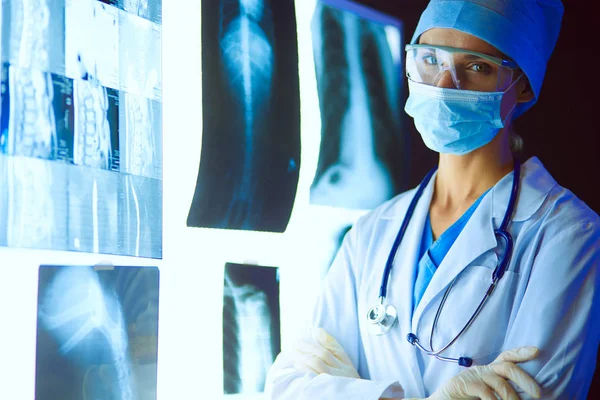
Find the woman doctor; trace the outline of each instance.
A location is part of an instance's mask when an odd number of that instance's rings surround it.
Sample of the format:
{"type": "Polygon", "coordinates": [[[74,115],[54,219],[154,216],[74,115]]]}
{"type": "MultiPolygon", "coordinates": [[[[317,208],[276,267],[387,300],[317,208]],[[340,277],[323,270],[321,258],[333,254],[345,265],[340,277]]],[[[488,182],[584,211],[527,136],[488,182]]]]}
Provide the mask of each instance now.
{"type": "Polygon", "coordinates": [[[594,371],[599,340],[600,218],[572,193],[558,184],[536,157],[521,163],[511,150],[510,123],[537,102],[548,59],[557,40],[563,11],[561,0],[432,0],[422,15],[405,57],[410,93],[405,109],[412,118],[426,145],[440,154],[437,170],[417,188],[395,197],[358,221],[346,237],[328,275],[314,312],[314,327],[294,347],[283,350],[268,374],[266,391],[271,399],[316,399],[373,400],[382,398],[485,399],[552,398],[585,399],[594,371]]]}

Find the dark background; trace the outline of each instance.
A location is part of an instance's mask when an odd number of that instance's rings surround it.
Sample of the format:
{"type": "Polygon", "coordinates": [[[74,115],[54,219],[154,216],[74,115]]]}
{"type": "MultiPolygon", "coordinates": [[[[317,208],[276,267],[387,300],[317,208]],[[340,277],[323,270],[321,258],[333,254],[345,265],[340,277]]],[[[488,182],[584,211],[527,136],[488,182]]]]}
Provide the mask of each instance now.
{"type": "MultiPolygon", "coordinates": [[[[525,144],[523,160],[536,155],[559,184],[569,189],[596,212],[600,213],[599,175],[600,169],[600,140],[598,136],[600,129],[594,120],[598,99],[593,99],[592,93],[600,93],[599,80],[585,72],[584,66],[593,59],[587,56],[589,50],[597,48],[597,31],[593,32],[598,25],[596,14],[584,5],[583,0],[563,0],[565,10],[561,32],[554,52],[549,62],[546,76],[538,102],[515,122],[515,130],[523,137],[525,144]]],[[[400,18],[405,24],[406,41],[410,40],[422,12],[428,4],[428,0],[356,0],[361,3],[400,18]]],[[[438,155],[425,147],[413,125],[409,123],[413,159],[411,163],[411,186],[416,186],[429,169],[436,164],[438,155]]],[[[588,398],[600,398],[600,372],[598,367],[588,398]]]]}
{"type": "MultiPolygon", "coordinates": [[[[599,91],[598,81],[585,72],[584,66],[591,61],[586,55],[589,49],[597,48],[597,32],[591,31],[598,23],[589,9],[585,9],[573,0],[563,0],[565,7],[562,29],[554,52],[549,62],[546,76],[538,102],[515,122],[516,131],[525,139],[524,159],[537,156],[559,184],[569,189],[595,211],[600,214],[599,176],[600,168],[600,129],[593,118],[598,99],[592,99],[592,93],[599,91]]],[[[429,0],[355,0],[361,3],[399,18],[405,23],[406,41],[410,40],[422,12],[429,0]]],[[[417,186],[420,180],[437,161],[437,154],[427,149],[409,120],[410,134],[413,158],[411,165],[411,187],[417,186]]]]}

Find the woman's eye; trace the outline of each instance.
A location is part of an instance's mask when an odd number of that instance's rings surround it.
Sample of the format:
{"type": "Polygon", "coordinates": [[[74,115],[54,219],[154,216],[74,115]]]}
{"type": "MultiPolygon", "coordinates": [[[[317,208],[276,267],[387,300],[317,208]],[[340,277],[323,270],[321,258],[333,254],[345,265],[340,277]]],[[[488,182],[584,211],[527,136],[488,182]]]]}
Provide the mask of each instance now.
{"type": "Polygon", "coordinates": [[[431,65],[435,65],[438,63],[437,58],[433,55],[426,55],[422,57],[423,62],[426,64],[431,65]]]}
{"type": "Polygon", "coordinates": [[[491,72],[491,67],[488,65],[484,63],[475,63],[471,65],[469,69],[474,72],[481,73],[487,73],[491,72]]]}

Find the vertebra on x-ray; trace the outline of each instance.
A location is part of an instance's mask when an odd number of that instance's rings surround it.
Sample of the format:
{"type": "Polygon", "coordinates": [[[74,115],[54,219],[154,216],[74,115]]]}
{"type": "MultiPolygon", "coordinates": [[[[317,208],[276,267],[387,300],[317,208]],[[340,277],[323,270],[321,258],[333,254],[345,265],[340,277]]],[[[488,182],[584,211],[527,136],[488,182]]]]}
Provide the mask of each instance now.
{"type": "Polygon", "coordinates": [[[202,152],[196,189],[187,222],[187,226],[283,232],[289,220],[297,187],[300,162],[299,91],[294,2],[290,0],[275,1],[263,0],[204,0],[202,5],[203,75],[215,78],[203,80],[203,125],[202,152]]]}
{"type": "Polygon", "coordinates": [[[319,3],[313,18],[312,27],[315,63],[321,116],[321,139],[319,159],[317,169],[310,193],[311,203],[353,209],[372,209],[406,188],[405,171],[407,154],[403,141],[401,117],[398,107],[401,91],[399,83],[401,67],[399,61],[394,59],[392,45],[399,45],[399,40],[388,41],[388,34],[392,32],[401,35],[399,28],[385,25],[362,17],[354,12],[344,11],[319,3]]]}
{"type": "Polygon", "coordinates": [[[267,373],[280,349],[279,316],[279,282],[276,268],[232,264],[228,263],[225,268],[223,322],[223,356],[224,390],[225,394],[246,393],[258,393],[263,392],[267,373]]]}
{"type": "Polygon", "coordinates": [[[56,398],[134,400],[156,398],[156,379],[158,316],[158,272],[156,268],[118,267],[111,269],[96,270],[92,267],[64,267],[42,266],[40,270],[36,370],[36,400],[52,400],[56,398]]]}
{"type": "Polygon", "coordinates": [[[32,69],[59,74],[64,74],[64,46],[65,42],[64,21],[64,7],[62,1],[52,0],[4,0],[1,5],[3,8],[1,30],[2,42],[0,46],[2,50],[2,61],[21,68],[32,69]]]}

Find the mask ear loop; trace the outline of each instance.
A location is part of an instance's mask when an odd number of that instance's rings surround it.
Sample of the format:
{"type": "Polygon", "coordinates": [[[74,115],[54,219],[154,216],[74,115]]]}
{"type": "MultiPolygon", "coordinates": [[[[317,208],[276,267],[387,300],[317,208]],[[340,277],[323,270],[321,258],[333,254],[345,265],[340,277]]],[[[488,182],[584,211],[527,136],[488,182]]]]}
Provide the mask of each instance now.
{"type": "Polygon", "coordinates": [[[518,78],[513,81],[503,93],[502,97],[501,106],[501,114],[505,107],[504,102],[511,100],[510,97],[514,94],[512,103],[512,107],[508,111],[505,116],[502,120],[502,128],[506,127],[506,122],[512,115],[518,103],[516,100],[516,95],[514,92],[516,85],[519,81],[525,74],[521,73],[518,78]]]}

